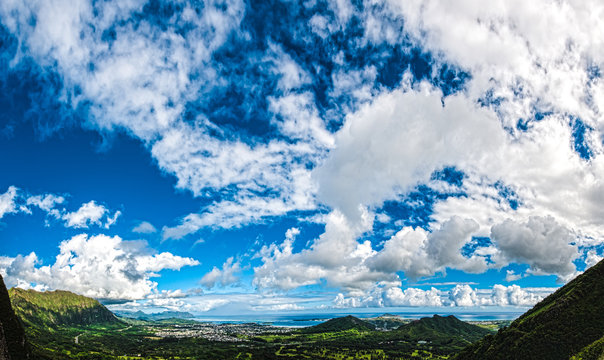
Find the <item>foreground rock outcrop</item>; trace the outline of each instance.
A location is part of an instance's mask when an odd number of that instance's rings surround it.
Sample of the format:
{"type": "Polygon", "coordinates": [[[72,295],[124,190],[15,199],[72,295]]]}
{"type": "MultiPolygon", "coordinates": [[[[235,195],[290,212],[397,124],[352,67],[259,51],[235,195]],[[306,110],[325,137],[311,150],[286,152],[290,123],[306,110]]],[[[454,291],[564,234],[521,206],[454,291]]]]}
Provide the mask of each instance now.
{"type": "Polygon", "coordinates": [[[23,327],[20,321],[15,314],[11,304],[8,291],[0,274],[0,359],[18,360],[31,359],[30,347],[27,341],[23,327]]]}

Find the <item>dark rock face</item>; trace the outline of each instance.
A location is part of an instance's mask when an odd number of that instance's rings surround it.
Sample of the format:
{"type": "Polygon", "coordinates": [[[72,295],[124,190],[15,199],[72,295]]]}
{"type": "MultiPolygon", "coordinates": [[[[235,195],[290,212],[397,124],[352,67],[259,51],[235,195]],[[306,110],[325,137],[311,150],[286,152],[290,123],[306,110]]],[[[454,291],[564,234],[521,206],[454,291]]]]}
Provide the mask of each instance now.
{"type": "Polygon", "coordinates": [[[24,330],[19,320],[15,314],[11,305],[9,295],[1,275],[0,276],[0,359],[20,360],[25,359],[30,359],[31,357],[29,345],[26,339],[24,330]]]}
{"type": "Polygon", "coordinates": [[[3,329],[0,326],[0,359],[2,360],[9,359],[8,346],[6,342],[6,340],[3,329]]]}

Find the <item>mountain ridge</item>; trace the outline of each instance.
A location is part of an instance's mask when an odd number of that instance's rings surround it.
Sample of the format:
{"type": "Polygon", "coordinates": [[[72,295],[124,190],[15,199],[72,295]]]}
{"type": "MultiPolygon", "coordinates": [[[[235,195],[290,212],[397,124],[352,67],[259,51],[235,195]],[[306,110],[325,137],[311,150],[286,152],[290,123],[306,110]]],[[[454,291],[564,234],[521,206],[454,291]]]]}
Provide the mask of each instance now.
{"type": "Polygon", "coordinates": [[[429,338],[440,337],[444,334],[451,337],[457,337],[470,343],[478,340],[487,335],[492,334],[490,330],[468,323],[458,319],[453,315],[443,317],[435,314],[434,316],[422,318],[401,326],[395,331],[413,338],[429,338]]]}
{"type": "Polygon", "coordinates": [[[16,313],[26,325],[33,327],[43,326],[52,328],[63,325],[87,325],[105,323],[117,323],[121,321],[114,314],[101,304],[97,300],[73,293],[68,291],[60,290],[41,292],[34,290],[25,290],[18,288],[13,288],[8,291],[16,313]]]}
{"type": "Polygon", "coordinates": [[[325,322],[300,330],[300,332],[307,333],[334,332],[332,331],[345,331],[354,329],[362,331],[370,331],[375,330],[375,326],[365,321],[351,315],[348,316],[331,319],[325,322]]]}
{"type": "Polygon", "coordinates": [[[567,359],[591,345],[596,346],[596,350],[603,348],[597,342],[604,334],[604,259],[540,302],[505,328],[500,330],[497,334],[488,336],[474,344],[469,346],[456,355],[455,360],[494,359],[567,359]]]}

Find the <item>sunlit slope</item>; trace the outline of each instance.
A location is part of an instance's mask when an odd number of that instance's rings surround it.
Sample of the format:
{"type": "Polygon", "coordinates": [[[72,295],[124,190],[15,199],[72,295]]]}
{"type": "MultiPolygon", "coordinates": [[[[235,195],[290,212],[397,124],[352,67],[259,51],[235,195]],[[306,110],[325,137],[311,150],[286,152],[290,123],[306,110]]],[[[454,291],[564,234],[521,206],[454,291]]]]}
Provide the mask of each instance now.
{"type": "Polygon", "coordinates": [[[120,322],[115,315],[97,301],[93,299],[66,291],[59,291],[40,292],[33,290],[23,290],[18,288],[14,288],[9,290],[10,297],[16,313],[23,321],[27,325],[37,327],[41,326],[48,327],[52,327],[64,325],[86,325],[112,323],[120,322]]]}
{"type": "Polygon", "coordinates": [[[342,331],[351,330],[355,329],[361,331],[370,331],[376,328],[371,324],[353,316],[345,316],[347,317],[336,318],[332,319],[320,324],[300,330],[304,333],[316,333],[335,332],[342,331]]]}
{"type": "Polygon", "coordinates": [[[420,340],[443,340],[447,341],[452,338],[470,343],[478,340],[489,334],[493,334],[490,330],[471,324],[465,322],[458,319],[452,315],[445,317],[435,315],[432,317],[428,317],[417,320],[399,327],[395,332],[405,335],[410,338],[420,340]]]}

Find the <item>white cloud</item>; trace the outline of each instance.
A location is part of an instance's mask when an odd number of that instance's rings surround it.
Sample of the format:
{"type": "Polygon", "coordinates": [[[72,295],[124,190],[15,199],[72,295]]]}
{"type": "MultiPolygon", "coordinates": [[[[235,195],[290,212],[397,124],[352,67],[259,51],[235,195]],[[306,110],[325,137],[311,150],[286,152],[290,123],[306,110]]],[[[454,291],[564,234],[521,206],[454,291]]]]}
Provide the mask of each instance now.
{"type": "Polygon", "coordinates": [[[455,218],[444,224],[440,230],[433,233],[417,228],[404,228],[385,243],[382,249],[375,251],[369,241],[359,243],[357,239],[359,235],[371,228],[373,214],[365,212],[361,223],[352,225],[343,214],[336,211],[328,215],[325,232],[308,247],[298,252],[292,251],[296,233],[295,229],[288,230],[286,238],[281,245],[272,244],[261,249],[257,256],[261,258],[262,265],[254,268],[254,284],[260,288],[274,288],[287,290],[302,286],[316,284],[325,279],[328,285],[340,287],[346,291],[345,295],[366,294],[375,288],[377,282],[383,287],[400,287],[401,281],[397,273],[403,271],[406,277],[415,279],[420,277],[433,275],[437,272],[444,272],[448,267],[473,272],[484,272],[487,268],[485,259],[477,255],[468,258],[461,255],[461,248],[471,240],[472,233],[478,226],[472,221],[455,218]]]}
{"type": "Polygon", "coordinates": [[[118,218],[119,217],[120,217],[122,213],[119,210],[115,212],[113,216],[107,216],[107,217],[106,221],[103,227],[106,229],[108,229],[113,225],[115,224],[118,218]]]}
{"type": "MultiPolygon", "coordinates": [[[[96,225],[101,226],[107,229],[113,225],[122,214],[121,211],[116,211],[112,216],[106,207],[98,204],[93,200],[83,204],[78,210],[69,213],[65,208],[59,206],[66,202],[65,197],[49,193],[34,195],[23,193],[15,186],[10,186],[6,193],[0,195],[0,219],[7,213],[23,213],[31,215],[34,207],[38,208],[44,212],[50,217],[59,220],[63,220],[66,227],[81,228],[86,228],[92,225],[96,225]]],[[[46,226],[50,225],[47,217],[46,226]]]]}
{"type": "Polygon", "coordinates": [[[505,306],[509,305],[514,306],[532,306],[545,297],[541,295],[532,293],[521,288],[517,285],[505,286],[497,284],[493,286],[491,297],[492,305],[505,306]]]}
{"type": "Polygon", "coordinates": [[[310,247],[296,253],[292,250],[296,231],[291,229],[287,233],[286,239],[279,245],[274,243],[269,246],[265,246],[255,255],[261,259],[262,264],[254,268],[254,277],[253,284],[262,289],[266,288],[287,290],[302,286],[317,284],[323,279],[331,286],[340,287],[350,292],[364,291],[373,287],[376,282],[394,282],[399,285],[398,278],[393,274],[387,274],[369,269],[363,262],[375,253],[369,240],[359,244],[356,240],[359,235],[371,228],[374,215],[367,212],[363,213],[361,223],[351,224],[342,213],[335,211],[327,215],[325,233],[313,241],[310,247]]]}
{"type": "Polygon", "coordinates": [[[52,194],[45,194],[43,195],[37,195],[28,197],[26,203],[29,206],[33,205],[48,213],[56,218],[60,218],[60,211],[55,206],[65,203],[65,197],[52,194]]]}
{"type": "Polygon", "coordinates": [[[62,219],[65,220],[65,226],[69,227],[82,228],[86,228],[90,225],[95,224],[101,226],[101,219],[108,211],[103,205],[99,205],[93,200],[83,204],[77,211],[73,212],[66,213],[62,215],[62,219]]]}
{"type": "Polygon", "coordinates": [[[520,279],[523,277],[522,274],[517,274],[512,270],[506,270],[506,274],[505,279],[506,282],[512,282],[520,279]]]}
{"type": "Polygon", "coordinates": [[[373,269],[389,273],[403,271],[408,278],[415,279],[424,276],[430,276],[440,271],[444,272],[447,267],[477,273],[483,272],[488,268],[485,260],[482,256],[472,255],[469,259],[461,254],[462,247],[471,240],[472,235],[478,230],[478,225],[472,220],[464,220],[456,216],[443,224],[441,228],[431,233],[419,228],[404,227],[384,244],[383,249],[367,260],[368,266],[373,269]]]}
{"type": "MultiPolygon", "coordinates": [[[[199,13],[189,5],[171,21],[193,29],[183,35],[170,23],[162,32],[144,19],[135,29],[129,19],[143,7],[143,2],[89,4],[56,0],[25,2],[5,1],[0,4],[2,23],[19,38],[20,50],[43,66],[55,65],[64,81],[63,97],[74,107],[89,103],[89,126],[104,131],[121,129],[144,142],[162,170],[177,177],[177,186],[205,198],[219,193],[228,195],[199,212],[184,216],[176,226],[163,228],[163,239],[178,239],[206,227],[231,228],[298,210],[314,210],[323,203],[333,210],[326,220],[326,231],[306,249],[294,254],[291,239],[265,247],[259,254],[263,264],[255,269],[255,284],[260,287],[291,288],[318,283],[323,279],[350,292],[370,290],[378,282],[400,283],[396,271],[404,270],[407,276],[424,276],[450,267],[476,273],[486,270],[485,256],[491,256],[498,268],[511,261],[530,264],[532,274],[555,273],[563,280],[574,276],[578,245],[600,245],[604,239],[604,148],[602,144],[604,83],[590,71],[604,67],[604,38],[593,29],[602,29],[601,4],[594,0],[572,3],[541,0],[486,3],[474,0],[445,4],[434,1],[399,1],[368,6],[361,15],[346,0],[329,3],[337,22],[317,15],[311,19],[312,30],[322,36],[346,25],[354,13],[361,17],[365,41],[395,44],[405,35],[433,54],[434,61],[456,65],[471,75],[464,90],[450,97],[426,84],[411,85],[408,72],[397,90],[383,90],[370,86],[378,74],[371,65],[358,70],[340,69],[332,74],[333,97],[350,93],[363,106],[350,115],[334,137],[326,131],[312,93],[305,90],[309,75],[280,46],[272,44],[264,58],[278,78],[279,94],[268,98],[275,124],[287,141],[248,144],[230,137],[201,115],[186,123],[181,118],[184,107],[193,96],[206,96],[223,82],[210,64],[213,53],[238,26],[246,8],[242,2],[210,3],[199,13]],[[384,202],[432,181],[429,175],[445,166],[454,166],[466,175],[460,190],[465,195],[436,201],[428,230],[401,228],[379,252],[358,238],[372,227],[364,217],[384,202]],[[579,117],[590,128],[584,136],[593,156],[587,162],[575,152],[570,117],[579,117]],[[491,236],[496,242],[467,259],[459,251],[471,235],[491,236]],[[494,186],[497,182],[514,191],[520,206],[514,210],[494,186]],[[100,34],[121,19],[112,45],[100,40],[100,34]],[[519,119],[533,119],[537,111],[545,117],[522,132],[515,127],[519,119]],[[320,164],[312,174],[305,163],[320,164]]],[[[69,226],[112,225],[120,212],[102,222],[108,211],[92,201],[73,213],[60,213],[69,226]]],[[[11,187],[0,199],[0,216],[17,211],[11,187]]],[[[471,293],[460,287],[457,298],[464,303],[473,301],[471,293]]],[[[334,54],[335,63],[341,63],[342,54],[334,54]]],[[[342,106],[344,113],[356,107],[342,106]]]]}
{"type": "Polygon", "coordinates": [[[136,241],[125,241],[117,236],[111,237],[103,235],[90,236],[81,234],[64,241],[59,246],[59,253],[52,265],[42,265],[34,252],[24,257],[20,255],[14,258],[4,258],[0,263],[0,270],[4,276],[8,287],[36,288],[41,290],[54,289],[61,289],[96,298],[119,299],[142,299],[156,292],[157,283],[149,280],[160,275],[156,274],[164,269],[178,270],[184,266],[194,266],[200,264],[195,259],[177,256],[167,252],[156,254],[148,247],[146,242],[136,241]]]}
{"type": "Polygon", "coordinates": [[[604,259],[604,257],[597,254],[598,253],[594,250],[589,250],[586,255],[585,261],[586,267],[586,269],[591,267],[604,259]]]}
{"type": "Polygon", "coordinates": [[[557,274],[561,278],[575,277],[576,269],[572,261],[579,256],[577,248],[570,244],[574,238],[567,229],[561,226],[551,217],[530,217],[527,223],[518,223],[508,220],[492,227],[491,237],[501,251],[501,254],[509,260],[530,265],[531,269],[534,273],[557,274]]]}
{"type": "Polygon", "coordinates": [[[146,234],[154,233],[158,230],[149,222],[145,221],[141,221],[139,224],[132,229],[132,232],[146,234]]]}
{"type": "Polygon", "coordinates": [[[226,228],[242,226],[254,221],[262,221],[265,217],[282,215],[295,210],[315,210],[316,204],[314,197],[315,186],[310,177],[310,171],[292,159],[310,157],[316,148],[303,143],[290,145],[274,140],[266,144],[248,145],[241,142],[218,141],[199,131],[183,125],[185,128],[170,131],[159,141],[154,144],[152,152],[161,168],[176,175],[178,179],[177,187],[191,189],[195,195],[202,196],[212,189],[222,189],[234,185],[238,191],[232,192],[232,198],[216,202],[206,208],[204,212],[191,214],[184,217],[178,226],[163,228],[163,239],[179,239],[204,227],[219,227],[226,228]],[[271,194],[261,197],[257,193],[267,191],[271,194]],[[197,154],[208,154],[203,159],[197,154]]]}
{"type": "Polygon", "coordinates": [[[443,301],[441,297],[441,292],[433,287],[429,290],[423,290],[415,288],[408,288],[403,291],[400,287],[386,289],[385,297],[387,300],[386,304],[390,306],[401,306],[424,307],[434,307],[443,305],[443,301]]]}
{"type": "Polygon", "coordinates": [[[442,92],[424,86],[423,90],[402,89],[382,93],[357,112],[348,116],[343,128],[336,133],[336,147],[329,154],[328,159],[313,173],[319,184],[319,194],[322,200],[341,211],[352,219],[358,218],[358,206],[377,206],[401,192],[405,193],[421,182],[427,182],[434,170],[457,163],[472,164],[483,157],[484,152],[496,152],[506,138],[496,117],[488,111],[480,108],[462,95],[455,95],[445,99],[445,106],[441,104],[442,92]]]}
{"type": "Polygon", "coordinates": [[[155,26],[148,20],[131,21],[143,8],[145,1],[133,1],[121,3],[103,3],[81,2],[74,6],[70,1],[54,0],[23,3],[12,1],[3,2],[0,11],[4,24],[25,44],[29,55],[43,65],[55,64],[63,76],[66,87],[65,92],[72,92],[74,87],[79,87],[80,93],[72,93],[71,103],[74,108],[81,102],[90,100],[90,121],[102,129],[127,128],[133,135],[149,142],[177,119],[190,95],[207,81],[214,81],[215,73],[207,68],[212,52],[222,45],[233,29],[237,27],[244,13],[244,5],[241,1],[209,2],[199,11],[190,4],[184,4],[182,12],[176,15],[165,29],[155,26]],[[103,33],[113,30],[116,38],[110,45],[102,39],[103,33]],[[187,27],[191,30],[180,34],[178,27],[187,27]],[[37,19],[34,25],[27,19],[37,19]]]}
{"type": "Polygon", "coordinates": [[[529,2],[497,0],[488,4],[475,0],[468,0],[460,3],[442,4],[436,1],[420,1],[392,2],[389,9],[404,17],[406,30],[424,47],[437,52],[447,60],[458,64],[472,73],[472,80],[469,87],[469,95],[476,98],[483,96],[487,90],[493,90],[494,96],[501,99],[504,121],[515,125],[516,120],[530,114],[532,105],[558,112],[575,114],[592,125],[598,122],[601,99],[594,94],[601,95],[602,82],[590,80],[587,74],[591,65],[600,66],[604,60],[603,41],[601,37],[595,36],[594,29],[601,29],[603,18],[592,15],[602,11],[602,4],[597,1],[586,1],[578,3],[541,0],[529,2]]]}
{"type": "Polygon", "coordinates": [[[162,28],[137,16],[145,3],[136,1],[122,4],[83,2],[74,7],[69,1],[53,0],[49,2],[3,2],[0,12],[3,22],[19,39],[28,55],[42,65],[54,65],[64,80],[64,97],[75,108],[85,102],[90,116],[87,125],[102,131],[123,129],[132,136],[141,139],[150,151],[161,169],[177,178],[177,187],[190,190],[196,196],[209,197],[214,191],[233,195],[211,205],[200,213],[183,216],[181,224],[164,229],[164,238],[179,238],[205,227],[230,227],[263,220],[267,216],[278,216],[294,210],[315,209],[314,190],[305,162],[314,163],[332,140],[316,110],[311,93],[296,94],[288,92],[309,83],[309,75],[277,44],[271,43],[264,56],[257,59],[271,66],[267,69],[280,76],[277,88],[285,92],[283,96],[270,99],[275,115],[275,122],[289,139],[251,145],[237,139],[213,124],[201,112],[193,121],[183,120],[183,113],[187,104],[201,97],[211,97],[212,91],[227,86],[226,81],[217,76],[219,69],[214,68],[212,55],[238,27],[245,10],[245,4],[240,0],[208,2],[200,9],[189,3],[162,28]],[[109,43],[101,38],[105,31],[114,31],[115,39],[109,43]],[[257,194],[265,192],[275,194],[271,199],[257,194]],[[35,27],[28,21],[36,18],[35,27]]]}
{"type": "Polygon", "coordinates": [[[449,293],[449,298],[453,306],[470,307],[480,305],[478,296],[475,290],[468,285],[456,285],[449,293]]]}
{"type": "Polygon", "coordinates": [[[120,211],[116,211],[113,216],[109,216],[109,211],[105,206],[97,204],[93,199],[92,201],[83,204],[77,211],[71,212],[66,212],[60,216],[65,222],[65,227],[82,228],[87,228],[91,225],[103,226],[104,228],[108,228],[116,222],[121,213],[120,211]]]}
{"type": "Polygon", "coordinates": [[[381,307],[385,306],[396,307],[442,307],[446,306],[467,307],[497,306],[504,307],[508,306],[521,307],[531,307],[557,289],[553,288],[522,288],[517,285],[505,286],[497,284],[490,289],[475,289],[466,284],[459,284],[449,290],[441,290],[434,288],[427,290],[409,287],[404,290],[399,287],[376,288],[362,296],[346,296],[340,292],[333,301],[333,306],[337,308],[346,307],[381,307]]]}
{"type": "Polygon", "coordinates": [[[6,214],[14,213],[18,211],[15,202],[15,198],[17,197],[17,193],[18,189],[14,186],[10,186],[6,192],[0,195],[0,219],[6,214]]]}
{"type": "Polygon", "coordinates": [[[201,280],[201,284],[208,288],[211,288],[217,285],[219,285],[224,287],[235,283],[239,281],[239,278],[235,275],[242,270],[239,261],[235,262],[233,257],[229,257],[222,266],[222,270],[215,267],[209,272],[204,275],[201,280]]]}

